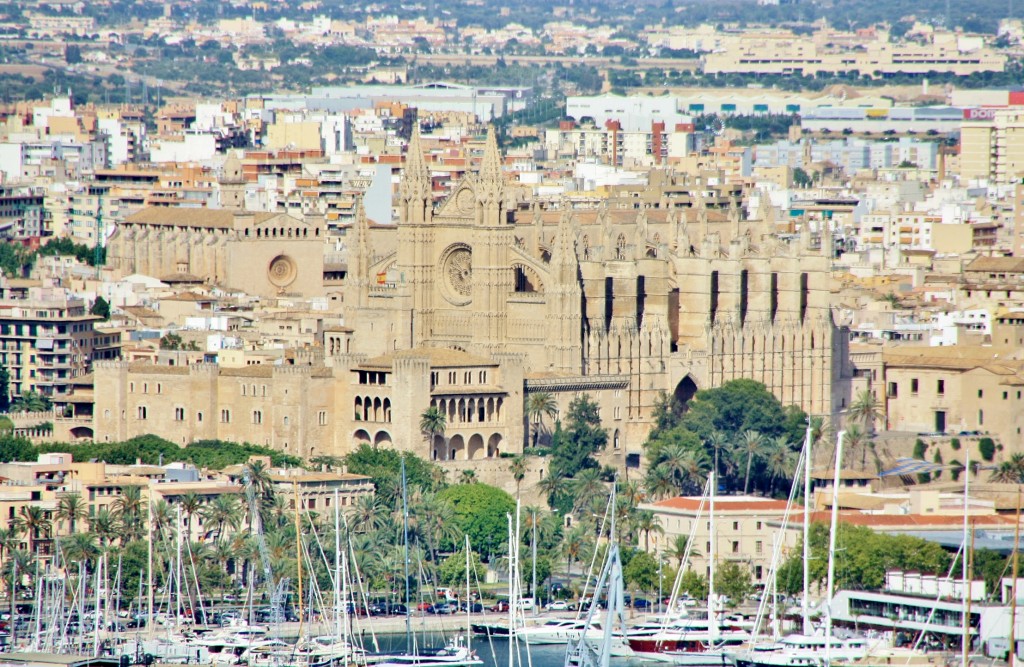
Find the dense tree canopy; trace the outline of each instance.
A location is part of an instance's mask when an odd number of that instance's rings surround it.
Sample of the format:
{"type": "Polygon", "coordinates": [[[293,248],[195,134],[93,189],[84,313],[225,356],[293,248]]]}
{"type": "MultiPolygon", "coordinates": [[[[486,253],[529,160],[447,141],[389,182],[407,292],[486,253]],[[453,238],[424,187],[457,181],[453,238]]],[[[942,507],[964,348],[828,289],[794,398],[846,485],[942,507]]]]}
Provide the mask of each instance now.
{"type": "Polygon", "coordinates": [[[469,536],[471,549],[489,558],[505,551],[507,543],[507,516],[515,511],[516,505],[514,499],[507,493],[495,487],[477,483],[461,484],[447,488],[439,494],[441,499],[451,503],[454,511],[455,523],[461,532],[469,536]]]}
{"type": "MultiPolygon", "coordinates": [[[[879,534],[866,527],[840,523],[837,538],[836,563],[836,587],[863,590],[876,590],[882,588],[886,570],[901,570],[944,575],[950,567],[950,555],[936,543],[912,536],[879,534]]],[[[827,576],[829,528],[825,523],[816,523],[811,527],[810,536],[811,553],[810,576],[812,582],[821,584],[827,576]]],[[[779,572],[779,588],[787,593],[796,593],[802,589],[802,542],[794,550],[779,572]]]]}

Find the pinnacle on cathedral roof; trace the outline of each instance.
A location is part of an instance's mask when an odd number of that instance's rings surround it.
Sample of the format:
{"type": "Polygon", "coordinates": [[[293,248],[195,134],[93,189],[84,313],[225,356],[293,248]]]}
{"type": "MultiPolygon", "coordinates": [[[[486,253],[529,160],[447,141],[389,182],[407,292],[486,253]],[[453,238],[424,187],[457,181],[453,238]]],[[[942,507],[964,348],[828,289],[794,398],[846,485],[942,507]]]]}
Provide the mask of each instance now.
{"type": "Polygon", "coordinates": [[[501,183],[503,178],[502,173],[502,165],[501,154],[497,144],[496,134],[494,126],[490,125],[488,128],[484,152],[479,173],[479,177],[482,182],[490,182],[501,183]]]}
{"type": "Polygon", "coordinates": [[[420,130],[418,122],[414,126],[408,146],[401,190],[403,195],[407,198],[422,197],[430,192],[430,173],[424,160],[420,137],[420,130]]]}

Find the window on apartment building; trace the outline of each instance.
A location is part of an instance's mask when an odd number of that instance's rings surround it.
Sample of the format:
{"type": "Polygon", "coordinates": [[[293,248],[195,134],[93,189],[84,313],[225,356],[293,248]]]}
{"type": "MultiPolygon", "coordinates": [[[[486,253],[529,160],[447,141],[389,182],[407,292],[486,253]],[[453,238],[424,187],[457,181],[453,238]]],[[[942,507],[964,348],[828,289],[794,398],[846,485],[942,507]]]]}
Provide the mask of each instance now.
{"type": "Polygon", "coordinates": [[[161,383],[157,383],[156,388],[156,392],[157,394],[161,394],[162,392],[162,385],[161,383]]]}
{"type": "Polygon", "coordinates": [[[759,565],[758,565],[756,566],[755,567],[755,577],[758,581],[759,580],[763,579],[763,566],[759,565]]]}
{"type": "Polygon", "coordinates": [[[323,426],[327,424],[327,415],[326,411],[319,411],[318,415],[318,419],[319,425],[323,426]]]}
{"type": "Polygon", "coordinates": [[[895,382],[888,382],[888,396],[892,398],[898,398],[898,384],[895,382]]]}
{"type": "Polygon", "coordinates": [[[262,424],[262,411],[256,410],[252,414],[252,424],[262,424]]]}
{"type": "Polygon", "coordinates": [[[710,553],[711,547],[711,542],[709,541],[707,542],[706,543],[706,548],[705,553],[710,553]]]}
{"type": "Polygon", "coordinates": [[[220,415],[220,419],[221,423],[230,423],[231,414],[229,409],[222,409],[220,415]]]}
{"type": "Polygon", "coordinates": [[[740,545],[739,541],[735,540],[731,542],[731,552],[734,554],[738,554],[740,545]]]}
{"type": "Polygon", "coordinates": [[[144,383],[143,386],[143,392],[144,394],[148,393],[148,383],[144,383]]]}
{"type": "Polygon", "coordinates": [[[911,395],[917,395],[919,390],[919,382],[917,378],[911,378],[911,395]]]}
{"type": "Polygon", "coordinates": [[[1002,391],[1002,396],[1003,400],[1007,400],[1009,395],[1008,392],[1004,391],[1003,393],[1002,391]]]}
{"type": "Polygon", "coordinates": [[[977,397],[979,398],[983,398],[983,390],[981,389],[980,388],[977,392],[977,397]]]}
{"type": "Polygon", "coordinates": [[[146,406],[138,406],[137,411],[137,416],[139,420],[146,420],[148,417],[148,411],[146,406]]]}
{"type": "Polygon", "coordinates": [[[763,551],[763,542],[759,540],[755,542],[755,553],[760,555],[763,551]]]}
{"type": "Polygon", "coordinates": [[[184,408],[178,407],[175,408],[174,417],[175,421],[180,421],[178,422],[184,421],[185,416],[185,412],[184,408]]]}
{"type": "Polygon", "coordinates": [[[758,531],[762,530],[763,523],[761,521],[757,521],[759,522],[756,522],[756,528],[758,531]]]}
{"type": "Polygon", "coordinates": [[[978,425],[980,426],[984,424],[984,411],[979,409],[978,414],[978,425]]]}
{"type": "Polygon", "coordinates": [[[937,382],[937,395],[944,395],[945,391],[945,383],[943,379],[939,379],[937,382]]]}
{"type": "Polygon", "coordinates": [[[241,387],[241,394],[244,398],[246,395],[246,385],[242,384],[241,387]]]}
{"type": "Polygon", "coordinates": [[[733,524],[733,529],[734,531],[738,531],[739,529],[739,523],[738,521],[734,521],[733,524]]]}

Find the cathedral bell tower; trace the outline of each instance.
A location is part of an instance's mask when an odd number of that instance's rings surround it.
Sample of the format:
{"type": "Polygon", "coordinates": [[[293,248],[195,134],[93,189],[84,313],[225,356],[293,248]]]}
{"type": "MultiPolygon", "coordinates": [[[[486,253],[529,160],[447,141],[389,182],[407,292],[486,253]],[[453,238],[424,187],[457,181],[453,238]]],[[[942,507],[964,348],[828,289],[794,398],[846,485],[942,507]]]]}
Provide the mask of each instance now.
{"type": "Polygon", "coordinates": [[[421,346],[430,335],[433,311],[434,255],[434,232],[431,226],[433,215],[433,190],[431,176],[424,159],[418,122],[414,127],[407,151],[406,160],[399,191],[399,215],[397,263],[404,277],[408,311],[411,321],[407,324],[410,335],[409,347],[421,346]]]}

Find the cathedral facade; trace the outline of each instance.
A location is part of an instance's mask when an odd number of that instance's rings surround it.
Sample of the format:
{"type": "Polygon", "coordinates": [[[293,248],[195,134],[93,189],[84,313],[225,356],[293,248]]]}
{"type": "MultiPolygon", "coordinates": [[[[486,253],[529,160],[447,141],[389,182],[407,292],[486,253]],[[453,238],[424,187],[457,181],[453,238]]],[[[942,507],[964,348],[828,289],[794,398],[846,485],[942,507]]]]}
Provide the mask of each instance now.
{"type": "MultiPolygon", "coordinates": [[[[415,131],[399,188],[398,225],[373,225],[360,211],[346,238],[348,256],[344,290],[344,331],[324,331],[323,355],[311,377],[320,387],[316,405],[303,410],[319,421],[301,437],[294,416],[272,428],[262,424],[254,442],[288,441],[291,452],[306,454],[315,439],[315,452],[342,455],[361,442],[404,448],[439,461],[473,461],[519,452],[530,443],[533,428],[523,406],[532,392],[551,392],[562,414],[574,398],[586,393],[597,401],[609,436],[608,463],[622,464],[627,454],[638,454],[653,421],[653,407],[663,391],[686,403],[696,392],[740,377],[761,381],[785,404],[795,403],[809,413],[830,416],[846,404],[843,381],[847,334],[833,322],[828,290],[832,243],[827,231],[778,236],[772,208],[765,203],[750,217],[741,213],[742,188],[699,175],[668,175],[642,197],[620,196],[585,206],[568,203],[541,205],[506,181],[495,137],[489,135],[479,171],[463,179],[441,203],[435,201],[430,173],[415,131]],[[418,415],[434,406],[447,417],[444,434],[422,434],[418,415]]],[[[112,423],[142,415],[126,387],[141,386],[146,368],[109,363],[97,371],[97,413],[119,437],[153,431],[153,424],[112,423]],[[103,407],[105,382],[122,403],[103,407]]],[[[208,420],[200,429],[213,438],[221,428],[218,395],[245,402],[246,382],[205,369],[204,390],[195,393],[208,420]]],[[[183,405],[177,415],[193,419],[200,409],[183,405]]],[[[275,372],[266,371],[267,381],[272,398],[275,372]]]]}

